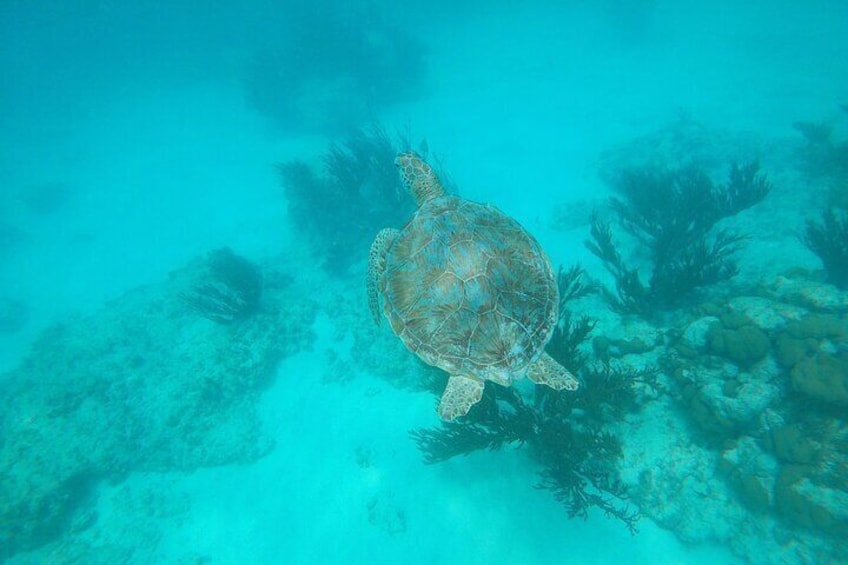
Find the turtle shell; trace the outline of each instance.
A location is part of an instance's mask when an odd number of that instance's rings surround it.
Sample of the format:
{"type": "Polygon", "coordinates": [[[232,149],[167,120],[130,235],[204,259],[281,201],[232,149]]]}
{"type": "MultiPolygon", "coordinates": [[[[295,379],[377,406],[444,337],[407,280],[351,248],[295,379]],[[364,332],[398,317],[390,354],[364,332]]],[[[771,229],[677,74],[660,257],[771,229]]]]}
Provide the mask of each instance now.
{"type": "Polygon", "coordinates": [[[413,352],[426,362],[454,374],[462,374],[506,384],[525,375],[528,365],[538,359],[556,324],[559,302],[556,280],[549,260],[535,239],[515,221],[492,206],[472,202],[451,196],[443,196],[426,201],[397,236],[387,253],[385,274],[380,282],[385,313],[394,331],[413,352]]]}

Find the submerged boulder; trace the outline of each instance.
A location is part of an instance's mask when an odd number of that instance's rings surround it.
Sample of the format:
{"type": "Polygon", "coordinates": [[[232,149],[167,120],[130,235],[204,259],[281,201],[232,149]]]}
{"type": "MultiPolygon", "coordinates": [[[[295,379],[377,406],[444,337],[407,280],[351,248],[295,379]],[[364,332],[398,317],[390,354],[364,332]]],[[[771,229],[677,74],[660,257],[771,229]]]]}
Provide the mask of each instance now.
{"type": "Polygon", "coordinates": [[[262,309],[239,324],[213,324],[187,310],[179,292],[194,280],[194,267],[177,270],[167,282],[130,291],[90,316],[75,318],[44,331],[18,368],[0,378],[0,561],[20,551],[34,548],[59,536],[73,524],[87,523],[74,517],[85,514],[96,485],[101,480],[118,480],[129,472],[181,470],[188,471],[204,466],[253,461],[273,448],[256,413],[259,394],[273,379],[278,361],[311,344],[315,304],[308,298],[291,299],[292,289],[270,290],[264,295],[262,309]]]}
{"type": "Polygon", "coordinates": [[[812,357],[805,358],[795,365],[791,372],[791,382],[795,390],[817,400],[841,406],[848,406],[848,352],[843,352],[837,355],[831,355],[824,353],[819,353],[812,357]]]}
{"type": "Polygon", "coordinates": [[[748,319],[744,317],[740,320],[734,319],[732,323],[724,318],[719,322],[714,323],[710,326],[707,336],[707,342],[709,351],[714,354],[726,358],[745,370],[765,358],[769,351],[770,343],[768,335],[762,330],[756,326],[748,319]]]}

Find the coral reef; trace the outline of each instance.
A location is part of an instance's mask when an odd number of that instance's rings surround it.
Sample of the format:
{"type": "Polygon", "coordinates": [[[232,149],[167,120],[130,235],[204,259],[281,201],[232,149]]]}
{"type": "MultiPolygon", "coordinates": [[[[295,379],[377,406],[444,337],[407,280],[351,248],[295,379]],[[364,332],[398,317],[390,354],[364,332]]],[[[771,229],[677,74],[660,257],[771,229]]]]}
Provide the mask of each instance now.
{"type": "Polygon", "coordinates": [[[251,106],[286,130],[301,129],[336,133],[346,131],[365,123],[383,107],[420,96],[425,80],[424,49],[421,43],[383,16],[374,4],[352,4],[344,7],[320,1],[287,6],[284,26],[266,46],[255,54],[245,73],[244,84],[248,101],[251,106]]]}
{"type": "MultiPolygon", "coordinates": [[[[669,349],[662,365],[676,384],[678,399],[701,442],[722,453],[717,467],[735,495],[727,503],[737,503],[759,518],[748,518],[750,524],[772,533],[774,544],[798,546],[798,561],[841,561],[848,552],[838,541],[848,533],[848,484],[845,472],[848,467],[848,434],[844,422],[844,411],[848,403],[848,304],[842,294],[831,286],[803,279],[782,277],[773,283],[755,288],[751,296],[738,296],[725,305],[704,305],[696,311],[696,318],[670,333],[669,349]]],[[[651,506],[642,507],[647,514],[654,515],[651,506]]]]}
{"type": "Polygon", "coordinates": [[[762,442],[765,449],[773,453],[780,463],[772,493],[773,506],[783,520],[795,526],[806,528],[843,540],[848,533],[848,481],[845,476],[848,469],[848,432],[840,419],[806,413],[793,414],[795,423],[772,429],[762,442]]]}
{"type": "Polygon", "coordinates": [[[719,469],[725,476],[740,498],[741,502],[752,511],[761,515],[767,513],[774,503],[774,495],[775,477],[778,471],[778,464],[775,458],[770,453],[763,452],[754,438],[747,436],[742,436],[722,452],[719,469]]]}
{"type": "Polygon", "coordinates": [[[273,448],[261,427],[256,411],[257,394],[269,383],[278,360],[310,344],[315,305],[308,299],[290,300],[290,291],[267,290],[263,299],[268,306],[239,324],[211,324],[187,312],[180,292],[196,283],[199,262],[173,273],[168,282],[131,291],[91,316],[75,319],[44,332],[18,368],[1,377],[0,410],[0,558],[46,543],[71,527],[85,527],[93,489],[101,480],[118,480],[129,472],[195,469],[201,466],[253,461],[273,448]]]}
{"type": "Polygon", "coordinates": [[[745,316],[732,313],[727,313],[710,325],[706,335],[707,343],[707,350],[711,353],[728,359],[743,369],[747,369],[765,358],[770,348],[769,336],[751,320],[745,316]]]}
{"type": "Polygon", "coordinates": [[[820,352],[811,357],[805,357],[793,367],[790,374],[792,384],[794,389],[814,399],[844,407],[848,407],[848,352],[842,352],[838,354],[829,354],[820,352]]]}
{"type": "MultiPolygon", "coordinates": [[[[344,274],[352,263],[361,263],[367,252],[375,233],[385,227],[400,227],[408,219],[413,209],[413,200],[406,195],[393,162],[399,150],[409,146],[409,139],[402,137],[396,142],[377,124],[366,130],[359,130],[338,143],[333,143],[323,157],[323,171],[317,175],[308,164],[299,160],[279,164],[278,169],[293,222],[313,248],[328,271],[336,275],[344,274]]],[[[426,154],[426,145],[420,148],[426,154]]]]}
{"type": "Polygon", "coordinates": [[[842,289],[848,289],[848,211],[838,211],[831,208],[822,213],[821,221],[808,220],[802,240],[807,247],[821,259],[828,280],[842,289]]]}
{"type": "Polygon", "coordinates": [[[591,223],[590,239],[586,240],[587,248],[599,258],[615,280],[616,292],[605,291],[610,303],[619,312],[649,316],[657,310],[680,306],[695,289],[726,280],[736,274],[737,267],[732,257],[746,237],[724,229],[716,229],[715,225],[721,219],[732,216],[762,200],[771,188],[756,161],[744,165],[732,164],[726,184],[717,187],[703,169],[693,166],[672,170],[657,166],[627,168],[610,177],[619,196],[610,199],[620,227],[647,250],[651,273],[647,284],[639,277],[639,268],[628,266],[619,250],[610,224],[595,216],[591,223]]]}
{"type": "Polygon", "coordinates": [[[261,270],[248,260],[235,254],[228,248],[221,248],[210,253],[197,277],[198,281],[193,284],[191,289],[180,295],[187,305],[202,316],[219,323],[230,323],[245,319],[256,313],[259,308],[263,282],[261,270]]]}

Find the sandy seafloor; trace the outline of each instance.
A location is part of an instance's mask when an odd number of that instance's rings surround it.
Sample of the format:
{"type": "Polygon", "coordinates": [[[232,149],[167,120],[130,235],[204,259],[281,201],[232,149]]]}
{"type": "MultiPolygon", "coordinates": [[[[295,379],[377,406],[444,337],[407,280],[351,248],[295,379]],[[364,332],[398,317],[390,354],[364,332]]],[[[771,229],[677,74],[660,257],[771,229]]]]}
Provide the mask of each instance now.
{"type": "MultiPolygon", "coordinates": [[[[211,557],[212,563],[396,563],[442,563],[459,561],[469,563],[713,563],[734,561],[723,548],[682,546],[671,533],[643,520],[639,535],[633,538],[621,524],[594,512],[588,521],[569,520],[547,491],[533,489],[532,464],[512,450],[478,453],[439,465],[425,466],[406,430],[433,425],[432,395],[398,390],[365,373],[344,386],[330,383],[323,386],[305,377],[326,371],[323,348],[335,347],[327,320],[318,319],[319,340],[315,352],[296,355],[283,362],[277,382],[263,397],[262,414],[278,445],[276,450],[254,465],[201,470],[186,476],[160,475],[134,477],[116,488],[155,492],[164,499],[155,506],[175,509],[161,520],[104,506],[101,518],[104,528],[96,527],[99,542],[114,537],[120,543],[126,527],[162,528],[156,558],[167,562],[192,555],[211,557]],[[315,406],[333,406],[332,418],[315,406]]],[[[110,500],[109,487],[101,495],[101,500],[110,500]]]]}
{"type": "MultiPolygon", "coordinates": [[[[131,474],[117,484],[100,484],[95,523],[78,536],[87,543],[136,547],[136,562],[307,563],[736,563],[726,548],[682,545],[672,533],[643,518],[638,536],[595,511],[588,521],[570,520],[548,491],[534,489],[533,468],[521,451],[482,452],[426,467],[407,430],[436,424],[432,395],[398,388],[353,366],[345,382],[327,382],[327,349],[343,356],[350,343],[338,343],[332,320],[322,312],[314,327],[319,338],[311,349],[283,360],[273,385],[262,395],[261,416],[276,449],[253,465],[202,469],[191,473],[131,474]]],[[[387,109],[379,117],[387,127],[409,125],[441,155],[466,197],[494,202],[536,234],[557,265],[580,260],[600,272],[583,245],[584,231],[559,232],[549,226],[554,205],[605,195],[593,164],[602,149],[663,127],[683,111],[713,128],[770,140],[793,139],[791,121],[833,118],[846,100],[845,26],[848,10],[842,2],[824,2],[815,8],[756,6],[742,9],[729,2],[688,8],[661,3],[653,40],[622,47],[593,10],[575,30],[533,5],[443,19],[429,38],[431,87],[419,100],[387,109]]],[[[96,90],[69,116],[54,108],[42,113],[36,105],[3,114],[10,118],[0,140],[4,187],[58,178],[79,190],[65,208],[47,216],[23,218],[29,241],[4,255],[0,289],[28,303],[31,315],[23,331],[0,337],[0,369],[13,369],[40,330],[75,313],[91,313],[133,287],[158,282],[190,259],[225,244],[251,259],[269,259],[300,245],[297,232],[288,223],[273,163],[319,153],[327,145],[324,137],[279,133],[246,107],[237,83],[218,80],[152,83],[146,78],[96,90]]],[[[794,236],[788,228],[773,239],[762,233],[741,275],[757,279],[793,266],[816,268],[816,258],[799,245],[784,246],[794,236]]],[[[13,558],[12,563],[48,562],[55,545],[13,558]]],[[[304,261],[289,266],[296,272],[316,268],[304,261]]]]}

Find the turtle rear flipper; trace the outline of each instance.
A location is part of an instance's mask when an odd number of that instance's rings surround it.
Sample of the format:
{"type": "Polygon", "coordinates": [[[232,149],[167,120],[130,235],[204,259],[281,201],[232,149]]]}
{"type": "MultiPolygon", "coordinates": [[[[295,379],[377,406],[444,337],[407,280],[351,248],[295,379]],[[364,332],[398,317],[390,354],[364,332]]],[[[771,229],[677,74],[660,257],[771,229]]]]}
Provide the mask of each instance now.
{"type": "Polygon", "coordinates": [[[458,417],[466,415],[472,406],[482,398],[484,387],[484,383],[482,380],[462,375],[452,375],[449,379],[440,401],[438,409],[439,414],[442,419],[449,422],[452,421],[458,417]]]}
{"type": "Polygon", "coordinates": [[[575,391],[579,388],[579,384],[576,378],[564,367],[558,363],[547,353],[543,353],[541,357],[534,363],[530,365],[527,375],[530,380],[534,383],[547,386],[556,390],[564,390],[575,391]]]}
{"type": "Polygon", "coordinates": [[[367,288],[370,309],[376,325],[380,326],[379,281],[385,271],[386,263],[386,256],[389,248],[399,232],[391,228],[385,228],[378,233],[370,248],[367,280],[366,284],[367,288]]]}

